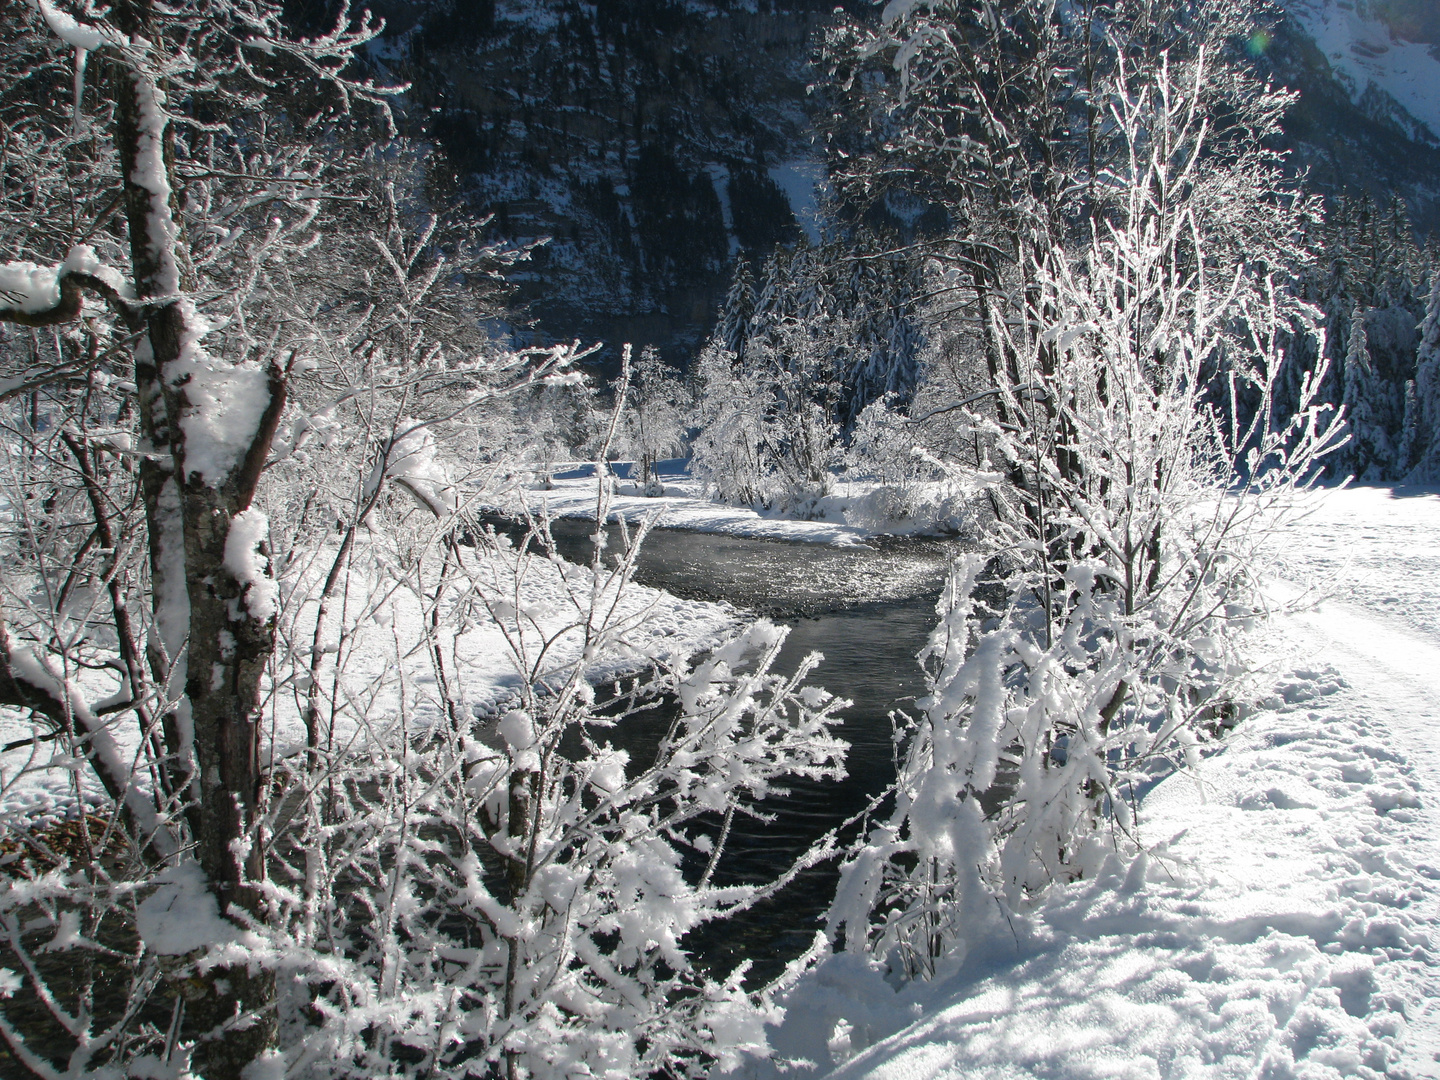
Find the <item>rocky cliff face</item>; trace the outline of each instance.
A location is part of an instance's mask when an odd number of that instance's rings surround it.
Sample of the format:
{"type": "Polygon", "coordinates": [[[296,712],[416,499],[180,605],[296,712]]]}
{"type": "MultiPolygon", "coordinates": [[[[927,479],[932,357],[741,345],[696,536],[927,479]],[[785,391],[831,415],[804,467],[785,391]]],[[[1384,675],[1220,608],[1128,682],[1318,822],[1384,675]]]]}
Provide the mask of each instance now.
{"type": "MultiPolygon", "coordinates": [[[[432,142],[471,208],[494,214],[493,232],[514,239],[552,238],[516,279],[538,336],[657,344],[669,361],[684,363],[709,330],[737,257],[759,259],[772,248],[810,232],[822,157],[813,145],[805,107],[811,45],[833,10],[833,0],[386,0],[389,56],[413,86],[406,104],[407,124],[432,142]]],[[[1285,125],[1293,162],[1322,193],[1368,193],[1382,204],[1399,195],[1421,232],[1440,227],[1440,59],[1440,16],[1427,0],[1286,0],[1287,14],[1252,50],[1260,69],[1302,95],[1285,125]]],[[[878,5],[855,0],[854,9],[878,12],[878,5]]]]}
{"type": "Polygon", "coordinates": [[[551,238],[514,278],[540,336],[656,344],[675,363],[685,360],[709,329],[738,256],[756,257],[801,235],[819,174],[804,112],[809,43],[832,4],[799,0],[772,3],[656,0],[441,0],[390,4],[390,50],[413,87],[406,104],[407,121],[435,142],[470,207],[494,215],[495,234],[516,239],[551,238]]]}

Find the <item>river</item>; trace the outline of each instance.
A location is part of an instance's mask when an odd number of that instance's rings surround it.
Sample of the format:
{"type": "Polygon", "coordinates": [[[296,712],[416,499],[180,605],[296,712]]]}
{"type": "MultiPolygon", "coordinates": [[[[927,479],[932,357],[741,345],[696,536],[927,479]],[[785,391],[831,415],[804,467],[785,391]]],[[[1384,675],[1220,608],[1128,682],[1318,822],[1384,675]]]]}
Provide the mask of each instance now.
{"type": "MultiPolygon", "coordinates": [[[[851,743],[843,781],[793,783],[787,797],[769,800],[764,808],[777,816],[770,824],[737,817],[725,858],[717,869],[716,884],[764,881],[782,872],[812,841],[859,811],[894,777],[891,710],[909,708],[925,686],[916,658],[935,623],[935,606],[953,545],[930,539],[878,539],[867,546],[836,547],[657,528],[646,538],[637,562],[636,581],[688,599],[723,600],[791,627],[776,670],[789,672],[812,650],[825,656],[810,680],[853,704],[842,712],[841,736],[851,743]]],[[[833,895],[837,869],[833,862],[806,872],[779,896],[734,920],[705,929],[688,942],[702,961],[723,971],[748,958],[753,964],[751,982],[768,980],[808,946],[833,895]]],[[[551,525],[559,553],[576,562],[589,562],[594,522],[562,518],[551,525]]],[[[619,550],[620,538],[612,526],[609,550],[619,550]]],[[[654,731],[662,716],[644,726],[654,731]]]]}

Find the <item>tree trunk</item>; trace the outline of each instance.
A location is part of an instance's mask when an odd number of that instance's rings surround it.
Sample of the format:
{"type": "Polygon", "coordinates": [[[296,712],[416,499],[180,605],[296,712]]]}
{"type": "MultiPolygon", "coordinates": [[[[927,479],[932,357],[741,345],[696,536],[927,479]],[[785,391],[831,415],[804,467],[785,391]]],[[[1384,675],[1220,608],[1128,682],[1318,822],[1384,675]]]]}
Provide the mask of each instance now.
{"type": "MultiPolygon", "coordinates": [[[[137,348],[135,373],[143,430],[159,460],[142,479],[151,552],[157,641],[150,652],[175,692],[183,679],[183,694],[165,728],[177,763],[175,785],[192,793],[188,819],[197,858],[226,916],[264,919],[262,899],[254,884],[264,879],[262,838],[256,834],[261,778],[259,756],[260,682],[274,645],[274,617],[256,618],[245,604],[245,587],[226,564],[226,544],[235,515],[248,507],[284,400],[284,384],[276,371],[270,378],[271,399],[247,453],[221,476],[186,469],[188,445],[184,416],[195,407],[187,398],[183,360],[199,343],[189,306],[180,297],[188,283],[174,192],[174,137],[162,91],[145,76],[118,64],[115,74],[116,126],[137,298],[156,298],[145,314],[146,335],[137,348]]],[[[274,1042],[274,975],[240,966],[215,970],[189,981],[182,1038],[195,1042],[193,1068],[207,1080],[238,1080],[243,1068],[274,1042]]],[[[136,28],[143,26],[143,11],[124,4],[136,28]]]]}
{"type": "MultiPolygon", "coordinates": [[[[184,489],[184,542],[190,609],[186,698],[189,705],[200,794],[195,838],[197,858],[219,900],[221,911],[233,915],[235,907],[263,920],[263,899],[253,883],[264,880],[263,839],[257,828],[261,778],[259,755],[259,685],[274,645],[274,621],[259,622],[246,611],[241,587],[223,565],[226,540],[233,515],[239,511],[223,493],[192,479],[184,489]]],[[[275,1030],[273,973],[236,967],[212,971],[205,979],[207,994],[187,1004],[188,1029],[194,1038],[224,1030],[223,1035],[200,1042],[193,1057],[199,1074],[209,1080],[228,1080],[273,1043],[275,1030]],[[247,1026],[223,1029],[224,1024],[243,1017],[247,1026]]]]}

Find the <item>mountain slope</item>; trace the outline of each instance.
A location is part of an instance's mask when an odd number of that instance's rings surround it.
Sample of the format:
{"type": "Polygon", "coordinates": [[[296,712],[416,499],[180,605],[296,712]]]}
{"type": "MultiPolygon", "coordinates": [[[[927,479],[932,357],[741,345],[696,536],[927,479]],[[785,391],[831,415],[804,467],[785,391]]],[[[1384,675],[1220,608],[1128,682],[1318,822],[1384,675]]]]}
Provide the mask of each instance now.
{"type": "Polygon", "coordinates": [[[516,239],[551,238],[515,281],[543,336],[659,344],[673,361],[684,361],[709,329],[739,251],[758,255],[801,234],[795,211],[814,199],[801,180],[810,146],[804,104],[810,38],[832,5],[801,0],[759,4],[704,0],[441,0],[409,6],[401,19],[413,85],[407,112],[442,149],[471,207],[494,215],[497,234],[516,239]]]}
{"type": "MultiPolygon", "coordinates": [[[[806,111],[807,66],[815,36],[832,16],[826,0],[381,0],[399,70],[413,85],[405,110],[411,131],[435,144],[472,210],[495,214],[494,233],[513,239],[552,238],[516,279],[541,337],[656,343],[671,362],[684,363],[709,331],[738,253],[759,260],[770,247],[812,233],[813,178],[821,169],[806,111]]],[[[1301,95],[1284,126],[1292,163],[1326,196],[1366,194],[1382,206],[1399,196],[1421,234],[1440,228],[1440,12],[1425,0],[1284,0],[1285,14],[1271,34],[1251,42],[1261,71],[1301,95]]],[[[878,15],[879,6],[859,0],[850,6],[878,15]]]]}
{"type": "MultiPolygon", "coordinates": [[[[1338,0],[1286,0],[1286,13],[1258,62],[1264,72],[1301,95],[1284,124],[1295,168],[1307,170],[1310,186],[1326,195],[1365,193],[1383,205],[1396,195],[1405,202],[1414,226],[1423,234],[1440,228],[1440,65],[1431,43],[1401,39],[1379,10],[1364,9],[1338,0]]],[[[1423,24],[1395,19],[1416,34],[1424,33],[1423,24]]]]}

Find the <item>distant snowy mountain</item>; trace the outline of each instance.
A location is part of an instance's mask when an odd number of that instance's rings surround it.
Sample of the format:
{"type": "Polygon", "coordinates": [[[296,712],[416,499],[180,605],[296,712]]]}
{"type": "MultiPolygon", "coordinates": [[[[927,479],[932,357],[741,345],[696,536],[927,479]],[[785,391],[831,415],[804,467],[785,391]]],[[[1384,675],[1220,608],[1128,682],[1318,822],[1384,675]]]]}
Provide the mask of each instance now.
{"type": "Polygon", "coordinates": [[[1398,18],[1394,9],[1344,0],[1286,0],[1285,8],[1313,40],[1356,105],[1376,119],[1395,121],[1415,140],[1434,143],[1440,135],[1440,47],[1418,38],[1429,29],[1422,23],[1398,18]],[[1406,34],[1415,34],[1417,39],[1407,39],[1406,34]]]}
{"type": "Polygon", "coordinates": [[[1421,235],[1440,231],[1440,7],[1431,0],[1277,0],[1284,13],[1270,36],[1253,38],[1251,51],[1260,73],[1300,94],[1283,124],[1292,166],[1307,175],[1307,186],[1329,198],[1366,195],[1383,209],[1398,197],[1421,235]]]}

